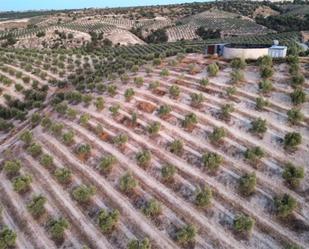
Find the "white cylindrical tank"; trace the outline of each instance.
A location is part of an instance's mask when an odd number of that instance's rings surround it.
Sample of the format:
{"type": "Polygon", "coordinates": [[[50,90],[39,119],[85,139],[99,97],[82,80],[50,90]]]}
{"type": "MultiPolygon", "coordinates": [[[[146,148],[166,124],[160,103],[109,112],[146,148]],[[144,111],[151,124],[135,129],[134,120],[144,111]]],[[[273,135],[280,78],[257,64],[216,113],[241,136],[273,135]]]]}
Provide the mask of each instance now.
{"type": "Polygon", "coordinates": [[[253,59],[253,60],[257,59],[262,56],[268,55],[269,49],[270,48],[266,46],[252,45],[235,45],[229,44],[225,46],[224,45],[223,56],[226,59],[240,58],[247,59],[253,59]]]}

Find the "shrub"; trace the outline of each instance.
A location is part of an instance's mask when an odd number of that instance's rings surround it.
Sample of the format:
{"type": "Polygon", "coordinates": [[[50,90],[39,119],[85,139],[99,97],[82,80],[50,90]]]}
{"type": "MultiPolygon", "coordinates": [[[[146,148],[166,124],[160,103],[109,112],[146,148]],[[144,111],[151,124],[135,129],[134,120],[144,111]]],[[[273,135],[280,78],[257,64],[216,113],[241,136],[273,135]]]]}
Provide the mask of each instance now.
{"type": "Polygon", "coordinates": [[[82,144],[78,145],[75,149],[75,152],[79,155],[80,159],[84,160],[85,159],[88,157],[91,151],[91,146],[88,144],[82,144]]]}
{"type": "Polygon", "coordinates": [[[98,220],[99,226],[101,230],[104,234],[109,233],[111,233],[115,228],[119,220],[119,218],[120,214],[118,210],[113,210],[108,212],[107,210],[101,209],[98,216],[98,220]]]}
{"type": "Polygon", "coordinates": [[[259,134],[264,134],[267,130],[266,120],[260,119],[262,118],[258,118],[256,119],[251,122],[251,126],[250,130],[252,133],[259,134]]]}
{"type": "Polygon", "coordinates": [[[272,77],[274,73],[273,68],[271,67],[265,66],[267,67],[262,67],[260,73],[262,78],[265,79],[272,77]]]}
{"type": "Polygon", "coordinates": [[[107,90],[107,91],[109,95],[109,96],[114,97],[117,93],[117,86],[112,84],[110,85],[108,85],[107,90]]]}
{"type": "Polygon", "coordinates": [[[117,116],[119,112],[120,106],[119,104],[114,104],[116,105],[113,105],[109,107],[109,111],[111,112],[113,117],[116,117],[117,116]]]}
{"type": "Polygon", "coordinates": [[[217,64],[215,63],[211,63],[213,64],[208,65],[207,69],[208,75],[212,77],[217,75],[219,71],[219,68],[217,64]]]}
{"type": "Polygon", "coordinates": [[[16,234],[14,231],[5,226],[0,230],[0,248],[7,249],[15,246],[16,242],[17,235],[16,234]]]}
{"type": "Polygon", "coordinates": [[[291,84],[293,88],[295,88],[299,87],[303,85],[305,81],[305,79],[303,75],[299,73],[297,73],[292,76],[292,80],[291,84]]]}
{"type": "Polygon", "coordinates": [[[243,175],[239,180],[239,189],[240,193],[246,196],[248,196],[254,193],[255,192],[256,182],[256,177],[255,173],[249,174],[250,173],[243,175]]]}
{"type": "Polygon", "coordinates": [[[21,141],[23,141],[26,145],[30,145],[32,143],[33,139],[33,135],[31,131],[27,130],[23,132],[20,136],[21,141]]]}
{"type": "Polygon", "coordinates": [[[64,235],[65,230],[69,228],[69,224],[67,220],[63,218],[59,218],[61,219],[53,219],[50,221],[49,222],[49,232],[50,232],[53,239],[58,240],[62,240],[64,235]]]}
{"type": "Polygon", "coordinates": [[[138,165],[139,165],[145,168],[146,167],[149,165],[151,159],[151,155],[150,151],[146,150],[143,150],[141,151],[136,154],[136,158],[138,165]]]}
{"type": "Polygon", "coordinates": [[[54,174],[57,180],[62,184],[66,184],[70,182],[72,177],[72,173],[71,170],[70,170],[66,168],[59,168],[55,170],[54,174]]]}
{"type": "Polygon", "coordinates": [[[142,86],[144,82],[144,78],[140,77],[135,77],[134,80],[134,82],[137,87],[141,87],[142,86]]]}
{"type": "Polygon", "coordinates": [[[273,64],[272,59],[270,56],[266,55],[264,56],[259,58],[258,61],[259,66],[263,67],[268,66],[268,67],[272,67],[273,64]]]}
{"type": "Polygon", "coordinates": [[[264,152],[261,147],[256,146],[258,147],[249,148],[245,151],[244,155],[246,159],[254,163],[255,163],[263,157],[264,157],[264,152]]]}
{"type": "Polygon", "coordinates": [[[21,161],[17,160],[13,160],[11,161],[6,161],[4,162],[4,166],[3,168],[7,175],[12,176],[17,175],[21,167],[21,161]]]}
{"type": "Polygon", "coordinates": [[[300,184],[301,181],[304,177],[304,168],[302,167],[297,167],[291,163],[289,162],[290,163],[286,163],[284,171],[283,170],[282,177],[284,178],[288,185],[289,185],[293,188],[297,188],[300,184]]]}
{"type": "Polygon", "coordinates": [[[303,121],[304,119],[304,115],[301,111],[301,109],[297,108],[294,108],[290,109],[287,113],[288,117],[288,121],[292,124],[295,125],[303,121]]]}
{"type": "Polygon", "coordinates": [[[244,69],[246,66],[247,65],[246,62],[243,58],[234,58],[231,62],[231,67],[235,69],[244,69]]]}
{"type": "Polygon", "coordinates": [[[131,173],[127,172],[120,178],[119,185],[120,190],[125,193],[128,193],[132,191],[137,187],[138,183],[132,175],[131,173]]]}
{"type": "Polygon", "coordinates": [[[68,107],[67,103],[60,103],[56,105],[55,108],[56,112],[63,115],[67,112],[68,107]]]}
{"type": "Polygon", "coordinates": [[[19,193],[23,193],[29,190],[31,182],[32,182],[32,177],[29,175],[22,175],[20,176],[15,177],[12,179],[12,183],[14,191],[18,192],[19,193]]]}
{"type": "Polygon", "coordinates": [[[195,201],[196,205],[202,208],[209,207],[211,203],[212,196],[212,192],[210,188],[205,187],[202,189],[198,189],[195,199],[195,201]]]}
{"type": "Polygon", "coordinates": [[[43,166],[48,168],[52,166],[53,164],[53,157],[47,154],[43,154],[41,157],[40,162],[43,166]]]}
{"type": "Polygon", "coordinates": [[[284,138],[284,148],[287,149],[296,149],[299,144],[301,144],[302,140],[302,137],[300,133],[294,132],[289,132],[291,133],[287,133],[284,138]]]}
{"type": "Polygon", "coordinates": [[[209,135],[209,138],[212,143],[215,143],[222,142],[224,137],[226,136],[226,132],[224,128],[222,127],[215,127],[212,133],[212,134],[209,135]]]}
{"type": "Polygon", "coordinates": [[[84,102],[85,106],[88,106],[92,100],[92,96],[87,94],[86,94],[82,96],[82,101],[84,102]]]}
{"type": "Polygon", "coordinates": [[[164,68],[160,73],[160,76],[164,77],[169,76],[169,72],[168,69],[164,68]]]}
{"type": "Polygon", "coordinates": [[[249,234],[251,233],[255,223],[255,221],[250,217],[242,214],[235,217],[233,224],[233,226],[236,232],[240,233],[244,233],[249,234]]]}
{"type": "Polygon", "coordinates": [[[150,83],[148,88],[150,89],[148,90],[152,90],[152,91],[156,89],[160,86],[160,82],[156,81],[150,83]]]}
{"type": "Polygon", "coordinates": [[[174,176],[176,172],[177,171],[175,166],[173,165],[168,164],[164,166],[161,169],[161,174],[164,181],[169,182],[173,181],[174,176]]]}
{"type": "Polygon", "coordinates": [[[40,195],[36,196],[35,195],[27,206],[27,208],[31,214],[35,217],[39,217],[43,214],[44,214],[46,210],[45,210],[44,206],[46,202],[46,198],[44,196],[40,195]]]}
{"type": "Polygon", "coordinates": [[[98,97],[95,102],[96,109],[99,111],[102,111],[104,108],[105,101],[104,101],[103,97],[98,97]]]}
{"type": "Polygon", "coordinates": [[[177,140],[177,139],[172,142],[171,143],[169,146],[169,148],[170,152],[179,156],[182,155],[183,151],[183,142],[181,140],[177,140]]]}
{"type": "Polygon", "coordinates": [[[259,84],[259,89],[261,93],[266,94],[270,93],[273,89],[273,86],[271,81],[267,79],[260,81],[259,84]]]}
{"type": "Polygon", "coordinates": [[[306,94],[302,89],[298,88],[296,89],[290,94],[291,100],[294,105],[299,105],[305,102],[306,100],[306,94]]]}
{"type": "Polygon", "coordinates": [[[236,94],[237,90],[236,88],[232,86],[233,87],[227,87],[226,90],[226,95],[230,98],[234,95],[236,94]]]}
{"type": "Polygon", "coordinates": [[[85,113],[81,115],[79,121],[82,126],[87,126],[90,119],[90,115],[86,113],[85,113]]]}
{"type": "Polygon", "coordinates": [[[161,105],[159,109],[158,110],[158,114],[161,118],[164,117],[169,114],[172,110],[172,108],[168,105],[164,104],[166,105],[161,105]]]}
{"type": "Polygon", "coordinates": [[[151,245],[149,240],[150,239],[146,238],[142,240],[141,241],[137,240],[134,239],[129,242],[127,246],[128,249],[151,249],[151,245]]]}
{"type": "Polygon", "coordinates": [[[161,126],[160,122],[154,121],[156,122],[153,122],[146,127],[148,128],[146,128],[148,133],[151,135],[155,135],[159,133],[161,126]]]}
{"type": "Polygon", "coordinates": [[[117,145],[118,146],[122,146],[126,144],[128,140],[128,136],[125,134],[120,134],[116,136],[113,138],[113,143],[117,145]]]}
{"type": "Polygon", "coordinates": [[[244,75],[243,71],[237,70],[233,70],[230,75],[231,77],[231,83],[233,84],[237,84],[242,81],[244,80],[244,75]]]}
{"type": "Polygon", "coordinates": [[[152,199],[148,201],[147,202],[143,208],[142,211],[145,215],[145,216],[150,217],[155,217],[161,214],[162,210],[161,204],[156,200],[154,199],[152,199]]]}
{"type": "Polygon", "coordinates": [[[90,201],[91,197],[95,194],[96,190],[94,186],[93,186],[82,185],[75,187],[72,192],[73,199],[79,202],[80,203],[86,203],[90,201]]]}
{"type": "Polygon", "coordinates": [[[126,100],[129,101],[131,100],[135,93],[133,89],[134,88],[128,88],[125,92],[124,97],[125,95],[126,100]]]}
{"type": "Polygon", "coordinates": [[[62,138],[64,143],[69,146],[70,145],[74,143],[74,134],[73,130],[69,130],[69,131],[63,134],[62,138]]]}
{"type": "Polygon", "coordinates": [[[109,173],[112,169],[113,165],[116,163],[117,159],[113,155],[110,155],[103,157],[100,162],[99,165],[100,170],[104,173],[109,173]]]}
{"type": "Polygon", "coordinates": [[[223,161],[223,159],[219,154],[210,152],[208,153],[203,154],[202,159],[203,166],[207,168],[209,171],[213,172],[217,171],[220,165],[223,161]]]}
{"type": "Polygon", "coordinates": [[[41,120],[41,118],[42,118],[40,114],[36,113],[34,113],[31,117],[30,122],[31,120],[32,125],[35,126],[39,124],[41,120]]]}
{"type": "Polygon", "coordinates": [[[184,128],[189,129],[193,128],[197,123],[198,121],[197,122],[197,117],[194,113],[190,113],[186,115],[184,120],[183,120],[182,124],[184,128]]]}
{"type": "Polygon", "coordinates": [[[195,107],[199,107],[203,102],[204,101],[204,97],[202,93],[198,94],[197,93],[193,93],[190,95],[191,99],[191,106],[195,107]]]}
{"type": "Polygon", "coordinates": [[[289,195],[288,194],[284,194],[283,196],[274,198],[274,202],[276,210],[278,217],[283,218],[285,218],[291,215],[294,210],[296,209],[297,205],[297,203],[295,199],[289,195]]]}
{"type": "Polygon", "coordinates": [[[199,82],[200,85],[204,87],[206,87],[209,83],[209,79],[207,78],[202,78],[199,82]]]}
{"type": "Polygon", "coordinates": [[[176,236],[176,241],[181,244],[186,245],[189,243],[194,241],[195,237],[197,232],[195,227],[192,225],[187,225],[177,231],[176,236]]]}
{"type": "Polygon", "coordinates": [[[61,123],[55,123],[51,125],[50,129],[53,134],[53,135],[58,136],[60,136],[62,133],[62,129],[63,131],[64,125],[61,123]]]}
{"type": "Polygon", "coordinates": [[[41,121],[41,126],[45,129],[50,129],[52,124],[52,122],[50,118],[48,117],[43,117],[41,121]]]}
{"type": "Polygon", "coordinates": [[[173,98],[178,98],[180,94],[180,88],[176,85],[172,85],[171,87],[170,85],[169,92],[170,96],[173,98]]]}
{"type": "Polygon", "coordinates": [[[226,104],[222,106],[221,109],[220,115],[221,119],[225,120],[229,120],[231,116],[230,114],[232,111],[233,113],[235,109],[234,108],[233,104],[226,104]]]}
{"type": "Polygon", "coordinates": [[[41,155],[42,151],[42,149],[40,145],[34,143],[27,148],[27,152],[33,157],[39,157],[37,156],[41,155]]]}
{"type": "Polygon", "coordinates": [[[267,100],[263,98],[260,97],[256,98],[256,109],[262,111],[260,110],[264,110],[264,108],[269,106],[269,104],[268,100],[267,100]]]}

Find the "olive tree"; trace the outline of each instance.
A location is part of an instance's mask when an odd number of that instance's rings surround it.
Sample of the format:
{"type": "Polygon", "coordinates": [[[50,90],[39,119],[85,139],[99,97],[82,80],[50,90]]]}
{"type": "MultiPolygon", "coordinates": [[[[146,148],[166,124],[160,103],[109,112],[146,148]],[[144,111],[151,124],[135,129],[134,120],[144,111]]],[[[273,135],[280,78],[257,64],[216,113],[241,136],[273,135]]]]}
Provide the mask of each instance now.
{"type": "Polygon", "coordinates": [[[119,183],[119,187],[121,191],[127,194],[133,191],[137,187],[138,183],[137,181],[130,172],[127,172],[120,178],[119,183]]]}
{"type": "Polygon", "coordinates": [[[79,202],[80,203],[85,203],[89,202],[91,198],[96,192],[96,190],[94,186],[90,186],[82,184],[78,186],[73,189],[72,194],[73,199],[79,202]]]}
{"type": "Polygon", "coordinates": [[[150,217],[155,217],[161,214],[162,210],[161,204],[156,200],[154,199],[150,199],[150,200],[146,202],[144,207],[142,208],[142,212],[143,212],[145,216],[150,217]]]}
{"type": "Polygon", "coordinates": [[[256,182],[256,177],[255,173],[246,173],[248,174],[244,174],[239,180],[239,190],[242,195],[247,196],[248,196],[254,193],[255,192],[256,182]]]}
{"type": "Polygon", "coordinates": [[[301,181],[304,177],[304,168],[302,167],[296,167],[295,165],[290,162],[289,162],[285,164],[284,172],[283,170],[282,176],[285,180],[288,185],[293,188],[297,188],[300,184],[301,181]]]}
{"type": "Polygon", "coordinates": [[[119,220],[120,214],[118,210],[113,210],[109,211],[104,209],[101,209],[99,212],[98,219],[98,223],[101,230],[104,234],[107,234],[112,232],[116,227],[119,220]]]}

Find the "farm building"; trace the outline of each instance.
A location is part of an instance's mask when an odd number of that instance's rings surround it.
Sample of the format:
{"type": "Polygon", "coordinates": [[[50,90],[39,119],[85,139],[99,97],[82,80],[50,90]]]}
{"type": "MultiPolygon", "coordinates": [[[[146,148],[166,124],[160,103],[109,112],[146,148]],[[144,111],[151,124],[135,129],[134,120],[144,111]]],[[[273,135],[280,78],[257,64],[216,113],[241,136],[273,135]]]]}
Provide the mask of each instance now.
{"type": "Polygon", "coordinates": [[[240,58],[249,59],[257,59],[262,56],[268,55],[274,58],[282,58],[286,57],[287,50],[287,46],[280,46],[277,41],[274,41],[274,45],[249,44],[239,44],[227,43],[209,44],[206,46],[205,53],[207,55],[212,55],[217,54],[218,56],[222,56],[226,59],[240,58]]]}

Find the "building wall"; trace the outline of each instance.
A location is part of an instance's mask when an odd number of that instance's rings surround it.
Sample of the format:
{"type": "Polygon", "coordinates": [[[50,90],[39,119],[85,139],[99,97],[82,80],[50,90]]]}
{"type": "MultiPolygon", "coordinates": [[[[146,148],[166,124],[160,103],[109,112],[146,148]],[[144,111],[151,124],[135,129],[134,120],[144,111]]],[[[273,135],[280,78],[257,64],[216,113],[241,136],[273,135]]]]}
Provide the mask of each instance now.
{"type": "Polygon", "coordinates": [[[224,47],[223,53],[223,57],[226,59],[240,58],[249,59],[257,59],[262,56],[268,55],[269,51],[269,48],[236,48],[224,47]]]}
{"type": "Polygon", "coordinates": [[[269,51],[269,55],[273,58],[282,58],[286,57],[287,52],[287,48],[281,49],[276,49],[270,48],[269,51]]]}

